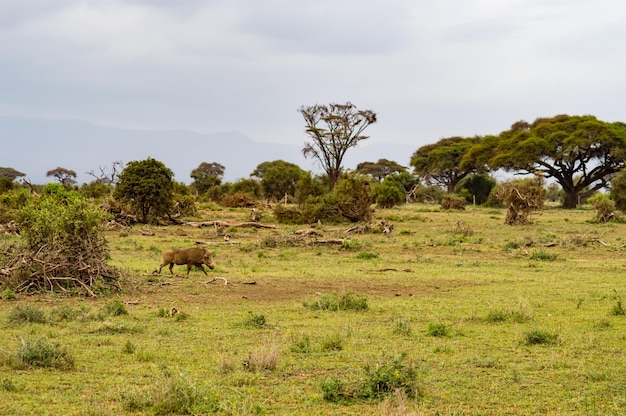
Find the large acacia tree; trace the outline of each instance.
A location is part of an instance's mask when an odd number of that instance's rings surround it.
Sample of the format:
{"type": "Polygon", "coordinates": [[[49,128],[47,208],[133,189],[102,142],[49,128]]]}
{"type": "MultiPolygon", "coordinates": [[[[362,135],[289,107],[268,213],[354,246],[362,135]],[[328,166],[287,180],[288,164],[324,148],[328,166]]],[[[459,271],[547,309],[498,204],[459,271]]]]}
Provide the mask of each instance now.
{"type": "Polygon", "coordinates": [[[129,162],[119,176],[119,179],[114,192],[114,197],[119,200],[126,203],[136,212],[140,214],[142,223],[147,223],[150,216],[156,216],[168,214],[171,210],[173,205],[173,192],[174,184],[173,177],[174,173],[161,162],[152,158],[145,159],[147,160],[129,162]]]}
{"type": "Polygon", "coordinates": [[[580,196],[584,197],[608,185],[611,178],[625,166],[626,156],[626,124],[619,122],[607,122],[601,121],[590,115],[578,116],[558,115],[551,118],[537,118],[532,124],[521,120],[512,125],[510,129],[502,132],[496,136],[485,136],[480,143],[470,150],[460,165],[486,165],[492,170],[502,169],[530,174],[539,174],[547,178],[552,177],[563,188],[564,194],[563,208],[576,208],[580,196]]]}
{"type": "Polygon", "coordinates": [[[480,137],[451,137],[444,138],[433,144],[423,146],[414,152],[411,158],[410,165],[414,168],[414,172],[422,177],[427,184],[440,186],[450,193],[454,192],[456,185],[464,178],[468,175],[477,171],[474,165],[468,163],[464,166],[460,166],[460,162],[468,151],[480,141],[480,137]]]}
{"type": "Polygon", "coordinates": [[[302,151],[305,157],[312,157],[318,160],[329,178],[330,189],[333,190],[341,173],[343,159],[348,149],[357,146],[359,142],[369,137],[362,134],[366,128],[377,121],[377,114],[370,110],[358,110],[354,104],[348,102],[344,104],[337,104],[306,106],[302,106],[299,110],[305,121],[305,130],[312,142],[306,142],[302,151]]]}

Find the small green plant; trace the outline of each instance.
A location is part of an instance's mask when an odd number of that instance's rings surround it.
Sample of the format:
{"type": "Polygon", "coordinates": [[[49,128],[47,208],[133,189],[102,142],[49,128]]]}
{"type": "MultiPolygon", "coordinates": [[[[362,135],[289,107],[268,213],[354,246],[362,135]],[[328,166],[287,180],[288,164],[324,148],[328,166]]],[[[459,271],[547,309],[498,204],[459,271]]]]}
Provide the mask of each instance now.
{"type": "Polygon", "coordinates": [[[558,259],[558,255],[541,250],[532,253],[530,257],[531,260],[546,261],[554,261],[558,259]]]}
{"type": "Polygon", "coordinates": [[[438,337],[444,337],[449,335],[449,330],[447,326],[443,323],[437,322],[432,322],[427,325],[426,331],[429,336],[438,337]]]}
{"type": "Polygon", "coordinates": [[[244,320],[242,325],[246,327],[259,328],[265,328],[267,324],[267,320],[264,314],[256,314],[251,311],[248,311],[248,315],[244,320]]]}
{"type": "Polygon", "coordinates": [[[521,344],[526,346],[537,345],[552,345],[557,343],[558,337],[557,333],[552,333],[544,330],[536,329],[528,331],[524,334],[521,344]]]}
{"type": "Polygon", "coordinates": [[[243,365],[244,369],[251,372],[266,371],[272,371],[276,369],[280,353],[277,345],[272,343],[273,344],[266,344],[250,352],[247,359],[244,360],[243,365]]]}
{"type": "Polygon", "coordinates": [[[421,389],[418,383],[418,371],[416,366],[406,360],[406,354],[402,354],[396,357],[386,358],[374,365],[366,364],[364,368],[364,375],[356,382],[350,383],[335,377],[329,377],[322,380],[320,386],[324,400],[335,403],[350,402],[361,400],[380,400],[391,394],[400,392],[410,398],[415,398],[421,396],[421,389]]]}
{"type": "Polygon", "coordinates": [[[0,389],[3,391],[9,392],[13,392],[17,391],[17,387],[16,386],[12,380],[4,377],[0,383],[0,389]]]}
{"type": "Polygon", "coordinates": [[[73,307],[69,305],[64,304],[62,305],[56,306],[50,310],[50,317],[52,321],[59,322],[70,322],[80,318],[85,318],[88,311],[88,307],[73,307]]]}
{"type": "Polygon", "coordinates": [[[414,398],[420,396],[420,389],[417,383],[418,372],[416,366],[412,363],[406,363],[406,353],[395,357],[385,359],[373,366],[367,364],[365,367],[366,374],[364,380],[358,389],[358,393],[359,397],[367,399],[372,398],[378,399],[395,391],[402,391],[410,398],[414,398]]]}
{"type": "Polygon", "coordinates": [[[326,335],[323,339],[321,343],[321,351],[325,352],[332,351],[339,351],[343,349],[343,338],[341,334],[337,332],[333,332],[333,333],[326,335]]]}
{"type": "Polygon", "coordinates": [[[9,312],[8,319],[8,323],[47,323],[47,317],[45,311],[41,308],[28,305],[17,305],[9,312]]]}
{"type": "Polygon", "coordinates": [[[312,346],[311,341],[309,336],[305,334],[299,335],[292,335],[292,343],[290,348],[290,352],[307,354],[312,352],[312,346]]]}
{"type": "Polygon", "coordinates": [[[489,311],[484,319],[485,322],[494,323],[499,323],[509,321],[517,323],[523,323],[531,320],[531,317],[526,313],[522,311],[504,309],[502,308],[489,311]]]}
{"type": "Polygon", "coordinates": [[[43,367],[61,369],[72,369],[74,366],[74,357],[66,348],[55,343],[52,343],[44,338],[37,338],[35,339],[22,339],[17,354],[17,360],[19,364],[31,367],[43,367]]]}
{"type": "Polygon", "coordinates": [[[325,378],[320,382],[320,388],[322,391],[322,396],[324,400],[334,403],[338,403],[350,400],[350,394],[347,393],[345,384],[342,380],[334,376],[325,378]]]}
{"type": "Polygon", "coordinates": [[[410,336],[412,332],[411,324],[409,319],[400,319],[396,321],[394,326],[393,333],[404,336],[410,336]]]}
{"type": "Polygon", "coordinates": [[[377,253],[365,252],[361,252],[357,254],[356,258],[362,260],[367,260],[374,259],[379,257],[379,254],[377,253]]]}
{"type": "Polygon", "coordinates": [[[513,250],[518,249],[522,246],[521,245],[519,242],[508,241],[504,246],[504,250],[508,252],[513,250]]]}
{"type": "Polygon", "coordinates": [[[8,288],[5,288],[0,294],[0,299],[5,300],[14,300],[16,297],[15,293],[12,289],[8,288]]]}
{"type": "Polygon", "coordinates": [[[620,297],[616,290],[614,290],[614,297],[615,303],[612,308],[611,311],[611,315],[616,316],[622,316],[626,315],[626,311],[622,303],[621,296],[620,297]]]}
{"type": "Polygon", "coordinates": [[[137,348],[136,344],[133,343],[129,340],[127,340],[122,350],[123,353],[128,354],[134,354],[137,348]]]}
{"type": "Polygon", "coordinates": [[[367,298],[355,294],[351,292],[345,292],[347,293],[340,294],[334,293],[320,296],[316,301],[309,305],[305,303],[305,306],[307,306],[314,310],[326,310],[330,311],[349,310],[362,311],[368,309],[367,298]]]}
{"type": "Polygon", "coordinates": [[[100,314],[102,317],[111,316],[117,316],[128,315],[129,313],[126,307],[122,301],[118,299],[113,299],[105,304],[101,310],[100,314]]]}
{"type": "Polygon", "coordinates": [[[359,241],[353,240],[344,240],[342,243],[341,248],[347,250],[358,250],[362,245],[359,241]]]}
{"type": "Polygon", "coordinates": [[[152,386],[151,389],[132,394],[124,398],[124,410],[131,412],[135,412],[147,410],[156,415],[187,414],[208,414],[215,413],[218,409],[219,404],[212,392],[206,390],[198,387],[190,377],[180,371],[173,373],[166,368],[162,368],[163,377],[152,386]]]}

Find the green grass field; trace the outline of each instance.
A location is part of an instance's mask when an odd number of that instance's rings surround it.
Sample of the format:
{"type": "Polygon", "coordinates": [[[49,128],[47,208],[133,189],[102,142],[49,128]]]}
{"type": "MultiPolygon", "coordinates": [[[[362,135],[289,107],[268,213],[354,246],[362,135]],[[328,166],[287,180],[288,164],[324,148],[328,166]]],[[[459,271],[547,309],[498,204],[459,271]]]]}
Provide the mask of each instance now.
{"type": "MultiPolygon", "coordinates": [[[[112,264],[125,271],[124,293],[93,299],[44,295],[4,294],[0,304],[0,415],[224,414],[389,415],[613,415],[626,414],[626,314],[621,300],[626,298],[625,223],[594,224],[592,209],[567,210],[549,209],[533,217],[533,225],[513,227],[504,225],[505,210],[471,207],[464,211],[440,212],[435,206],[411,205],[376,212],[370,231],[346,234],[347,225],[324,225],[315,229],[321,235],[305,237],[295,233],[308,227],[279,225],[276,229],[234,226],[248,219],[248,209],[204,211],[196,221],[222,220],[232,224],[226,228],[178,226],[149,228],[155,235],[143,235],[140,226],[127,232],[107,231],[112,264]],[[176,276],[151,274],[160,265],[160,252],[170,247],[192,247],[197,240],[208,243],[217,267],[206,276],[195,268],[187,278],[185,266],[175,266],[176,276]],[[382,219],[395,225],[392,234],[382,234],[376,226],[382,219]]],[[[263,223],[275,224],[269,213],[263,223]]]]}

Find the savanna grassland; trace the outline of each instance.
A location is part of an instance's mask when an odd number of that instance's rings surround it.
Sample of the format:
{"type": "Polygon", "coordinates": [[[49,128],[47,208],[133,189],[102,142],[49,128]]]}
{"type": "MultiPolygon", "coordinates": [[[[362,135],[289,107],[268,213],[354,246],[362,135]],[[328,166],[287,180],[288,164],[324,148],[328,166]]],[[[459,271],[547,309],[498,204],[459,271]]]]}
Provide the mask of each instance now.
{"type": "MultiPolygon", "coordinates": [[[[478,415],[605,415],[626,413],[626,314],[622,300],[626,295],[626,260],[624,256],[626,223],[592,224],[593,209],[548,209],[533,217],[534,224],[514,227],[504,225],[505,210],[470,207],[464,211],[441,211],[430,205],[410,205],[375,212],[370,231],[346,235],[347,225],[320,225],[317,236],[297,237],[301,226],[279,225],[275,229],[231,226],[248,220],[248,209],[206,209],[194,221],[222,220],[232,224],[226,228],[178,226],[152,227],[153,236],[140,229],[107,231],[111,264],[125,271],[124,293],[90,298],[16,294],[0,301],[0,414],[21,415],[213,414],[478,415]],[[208,243],[217,267],[206,275],[194,268],[188,278],[183,265],[154,276],[164,248],[193,246],[197,240],[208,243]],[[383,219],[395,226],[391,234],[381,233],[376,224],[383,219]]],[[[276,224],[267,212],[263,224],[276,224]]]]}

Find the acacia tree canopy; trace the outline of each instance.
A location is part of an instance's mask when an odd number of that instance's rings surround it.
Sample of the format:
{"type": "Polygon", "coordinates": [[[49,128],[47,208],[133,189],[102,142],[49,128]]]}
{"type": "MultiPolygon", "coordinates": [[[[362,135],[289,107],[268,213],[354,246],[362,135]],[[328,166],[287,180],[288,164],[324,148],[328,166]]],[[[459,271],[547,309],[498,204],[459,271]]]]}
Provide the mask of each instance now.
{"type": "Polygon", "coordinates": [[[341,172],[343,159],[348,149],[357,146],[359,142],[369,137],[362,134],[366,128],[377,121],[377,114],[370,110],[358,110],[354,104],[348,102],[344,104],[337,104],[306,106],[302,106],[299,110],[305,121],[305,130],[312,142],[306,142],[302,151],[305,157],[312,157],[318,160],[329,178],[330,190],[334,189],[341,172]]]}
{"type": "Polygon", "coordinates": [[[389,175],[393,173],[397,173],[406,172],[406,168],[394,161],[390,161],[386,159],[380,159],[376,162],[363,162],[358,164],[356,168],[356,172],[363,174],[370,175],[376,179],[380,182],[389,175]]]}
{"type": "Polygon", "coordinates": [[[552,177],[563,188],[564,194],[563,208],[575,208],[580,197],[585,197],[599,189],[607,186],[611,177],[625,166],[626,158],[626,124],[619,122],[612,123],[601,121],[590,115],[578,116],[558,115],[551,118],[538,118],[532,124],[522,121],[516,123],[508,130],[502,132],[497,136],[487,136],[467,154],[461,164],[479,165],[483,164],[494,170],[502,168],[509,171],[519,171],[530,174],[540,174],[546,178],[552,177]]]}
{"type": "Polygon", "coordinates": [[[76,184],[76,179],[77,175],[75,171],[61,167],[56,168],[48,171],[45,176],[49,177],[52,176],[56,178],[59,183],[66,186],[76,184]]]}
{"type": "Polygon", "coordinates": [[[203,161],[198,167],[191,171],[190,177],[194,179],[191,185],[201,194],[206,192],[213,187],[220,185],[225,171],[225,167],[217,162],[208,163],[203,161]]]}
{"type": "Polygon", "coordinates": [[[429,185],[437,185],[442,187],[451,193],[454,192],[455,186],[464,178],[468,175],[477,171],[475,165],[468,163],[462,167],[460,163],[467,152],[481,140],[479,136],[467,138],[461,137],[456,137],[444,138],[433,144],[423,146],[413,153],[410,164],[414,167],[414,172],[422,177],[425,182],[429,185]]]}

